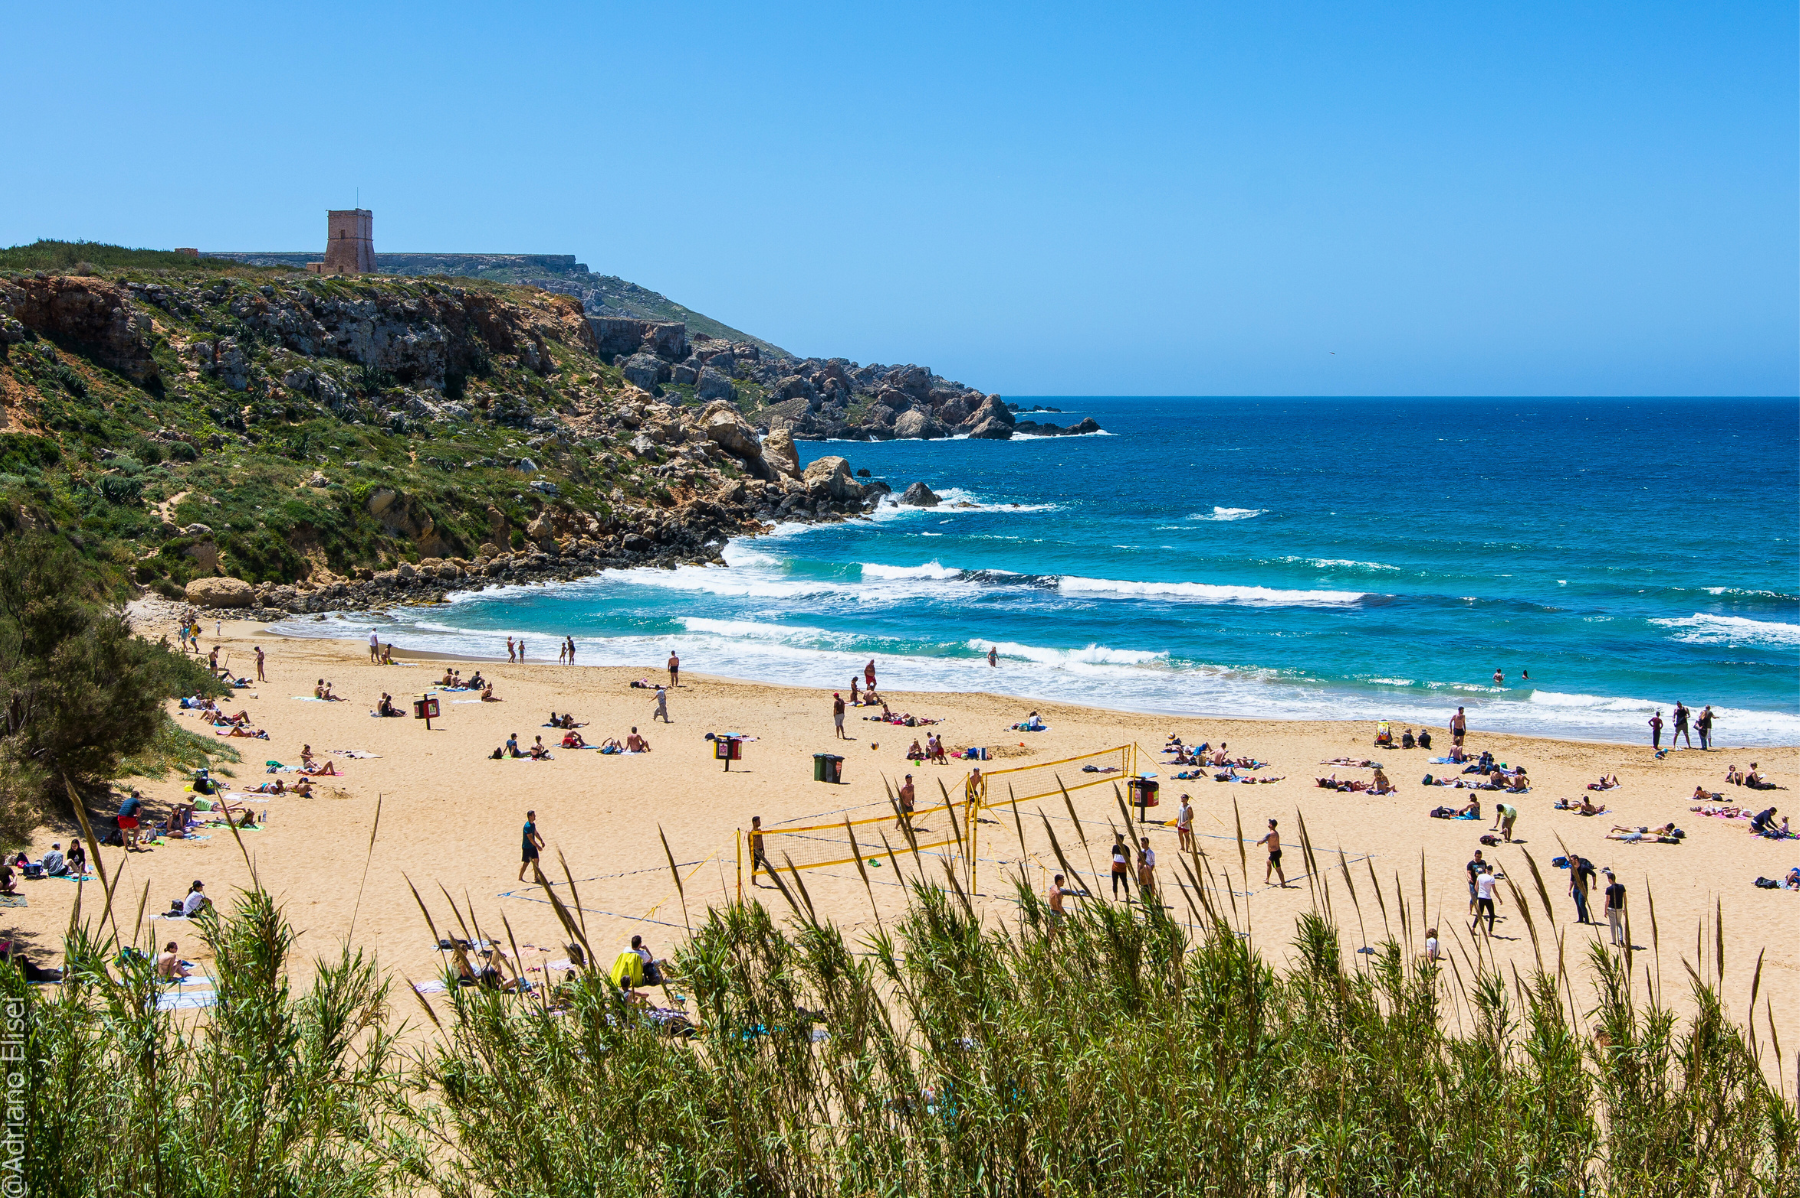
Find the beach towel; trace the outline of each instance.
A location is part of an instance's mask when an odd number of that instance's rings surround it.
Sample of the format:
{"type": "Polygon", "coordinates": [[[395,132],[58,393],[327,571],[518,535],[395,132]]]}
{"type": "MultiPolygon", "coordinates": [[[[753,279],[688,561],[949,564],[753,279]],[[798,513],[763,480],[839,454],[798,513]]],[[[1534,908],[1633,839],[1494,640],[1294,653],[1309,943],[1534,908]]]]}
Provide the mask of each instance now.
{"type": "Polygon", "coordinates": [[[0,908],[25,908],[29,905],[25,895],[0,895],[0,908]]]}
{"type": "Polygon", "coordinates": [[[326,700],[310,696],[292,696],[293,701],[313,702],[326,702],[326,700]]]}
{"type": "Polygon", "coordinates": [[[351,749],[332,749],[327,751],[334,755],[356,759],[379,759],[381,755],[366,751],[351,749]]]}
{"type": "Polygon", "coordinates": [[[421,995],[426,994],[442,993],[447,991],[447,984],[440,980],[434,980],[414,984],[414,990],[421,995]]]}
{"type": "Polygon", "coordinates": [[[217,1005],[219,999],[215,991],[206,993],[173,993],[160,995],[157,999],[157,1011],[166,1011],[207,1008],[217,1005]]]}

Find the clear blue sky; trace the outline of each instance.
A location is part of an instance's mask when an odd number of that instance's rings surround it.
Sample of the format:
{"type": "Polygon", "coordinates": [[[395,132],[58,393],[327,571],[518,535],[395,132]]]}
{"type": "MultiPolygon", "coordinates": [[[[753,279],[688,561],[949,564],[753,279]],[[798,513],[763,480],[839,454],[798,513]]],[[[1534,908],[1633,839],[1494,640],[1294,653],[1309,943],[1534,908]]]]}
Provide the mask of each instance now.
{"type": "Polygon", "coordinates": [[[955,379],[1012,394],[1794,394],[1799,391],[1797,6],[1785,3],[889,5],[32,4],[7,3],[9,117],[0,242],[54,237],[221,249],[318,248],[327,207],[371,206],[378,250],[565,252],[802,353],[924,363],[955,379]]]}

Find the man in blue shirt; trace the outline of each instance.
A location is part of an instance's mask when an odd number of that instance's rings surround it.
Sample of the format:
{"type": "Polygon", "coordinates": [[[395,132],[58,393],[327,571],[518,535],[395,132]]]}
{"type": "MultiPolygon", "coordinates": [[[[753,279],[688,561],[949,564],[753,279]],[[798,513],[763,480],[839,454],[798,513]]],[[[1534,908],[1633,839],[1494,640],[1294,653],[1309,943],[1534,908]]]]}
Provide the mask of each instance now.
{"type": "Polygon", "coordinates": [[[133,789],[121,803],[117,815],[117,822],[126,851],[142,851],[138,846],[139,824],[142,804],[137,792],[133,789]]]}

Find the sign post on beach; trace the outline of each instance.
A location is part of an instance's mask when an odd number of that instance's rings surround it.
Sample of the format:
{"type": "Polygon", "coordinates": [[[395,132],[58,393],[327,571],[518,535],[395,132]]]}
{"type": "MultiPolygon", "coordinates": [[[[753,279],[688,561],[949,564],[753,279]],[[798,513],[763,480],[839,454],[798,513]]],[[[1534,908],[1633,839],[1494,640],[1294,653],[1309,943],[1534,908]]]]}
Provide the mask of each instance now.
{"type": "Polygon", "coordinates": [[[435,695],[422,694],[413,702],[415,718],[424,720],[427,730],[431,730],[430,720],[438,717],[440,712],[439,701],[435,695]]]}

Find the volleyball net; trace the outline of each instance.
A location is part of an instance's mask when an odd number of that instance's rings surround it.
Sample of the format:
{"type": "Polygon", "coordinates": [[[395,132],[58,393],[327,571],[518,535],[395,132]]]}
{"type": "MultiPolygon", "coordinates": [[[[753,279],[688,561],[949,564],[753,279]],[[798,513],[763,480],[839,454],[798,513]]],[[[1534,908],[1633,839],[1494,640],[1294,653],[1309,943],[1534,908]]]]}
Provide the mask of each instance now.
{"type": "Polygon", "coordinates": [[[977,856],[981,811],[1054,799],[1060,809],[1065,791],[1071,800],[1090,797],[1089,788],[1102,788],[1110,807],[1112,788],[1132,778],[1140,751],[1131,743],[1059,760],[974,773],[986,763],[973,763],[969,773],[934,780],[930,793],[919,786],[912,814],[903,826],[899,819],[894,784],[890,783],[882,815],[852,819],[849,811],[836,821],[739,831],[739,890],[760,871],[816,870],[879,863],[891,853],[935,853],[969,863],[977,856]]]}

